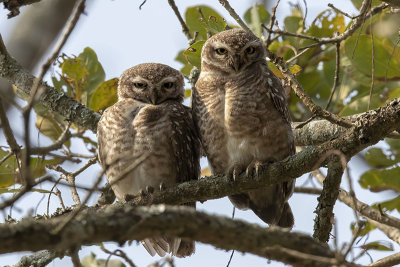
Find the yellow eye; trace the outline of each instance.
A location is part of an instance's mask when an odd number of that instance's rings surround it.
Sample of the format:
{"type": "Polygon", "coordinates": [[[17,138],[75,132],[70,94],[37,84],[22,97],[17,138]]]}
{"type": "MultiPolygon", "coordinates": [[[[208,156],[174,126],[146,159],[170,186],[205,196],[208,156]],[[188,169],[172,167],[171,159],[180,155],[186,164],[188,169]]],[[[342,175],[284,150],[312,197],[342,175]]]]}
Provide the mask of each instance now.
{"type": "Polygon", "coordinates": [[[169,89],[173,87],[173,82],[167,82],[163,84],[163,87],[167,89],[169,89]]]}
{"type": "Polygon", "coordinates": [[[144,83],[136,82],[138,83],[133,83],[134,86],[139,89],[144,89],[148,86],[144,83]]]}
{"type": "Polygon", "coordinates": [[[255,48],[251,46],[247,48],[246,49],[246,53],[249,54],[253,54],[255,52],[255,48]]]}
{"type": "Polygon", "coordinates": [[[223,48],[218,48],[215,50],[217,54],[222,55],[226,54],[227,53],[227,49],[223,48]]]}

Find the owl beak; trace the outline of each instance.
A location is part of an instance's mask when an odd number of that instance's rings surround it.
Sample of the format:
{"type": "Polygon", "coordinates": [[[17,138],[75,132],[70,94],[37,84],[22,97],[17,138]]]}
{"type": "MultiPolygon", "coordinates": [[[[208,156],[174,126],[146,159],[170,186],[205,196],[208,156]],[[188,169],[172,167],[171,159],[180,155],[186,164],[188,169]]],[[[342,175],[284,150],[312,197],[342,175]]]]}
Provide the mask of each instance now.
{"type": "Polygon", "coordinates": [[[158,96],[157,91],[154,87],[149,98],[150,102],[154,105],[156,105],[158,100],[158,96]]]}
{"type": "Polygon", "coordinates": [[[152,94],[150,98],[152,104],[155,105],[157,104],[157,96],[154,92],[153,96],[152,94]]]}
{"type": "Polygon", "coordinates": [[[234,55],[233,58],[233,62],[232,66],[235,71],[238,72],[240,70],[241,64],[241,60],[240,55],[234,55]]]}

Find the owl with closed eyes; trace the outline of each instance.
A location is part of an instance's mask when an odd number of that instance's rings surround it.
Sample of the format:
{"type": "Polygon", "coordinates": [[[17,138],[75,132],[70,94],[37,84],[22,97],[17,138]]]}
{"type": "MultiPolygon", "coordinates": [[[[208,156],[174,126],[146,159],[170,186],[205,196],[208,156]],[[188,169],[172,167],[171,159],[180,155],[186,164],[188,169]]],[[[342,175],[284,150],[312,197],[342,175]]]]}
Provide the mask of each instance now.
{"type": "MultiPolygon", "coordinates": [[[[193,121],[190,109],[182,104],[184,96],[183,77],[180,72],[166,65],[153,63],[145,63],[133,67],[125,71],[120,78],[118,88],[118,101],[104,112],[98,124],[97,136],[98,136],[99,159],[109,182],[119,201],[125,201],[129,196],[160,189],[190,180],[197,180],[200,174],[199,157],[200,141],[193,121]]],[[[194,241],[160,236],[143,240],[142,244],[153,257],[156,253],[163,257],[167,252],[180,257],[191,255],[194,251],[194,241]]],[[[184,204],[195,208],[195,203],[188,203],[184,204]]]]}
{"type": "MultiPolygon", "coordinates": [[[[235,180],[243,171],[256,176],[263,163],[268,163],[282,160],[295,153],[294,139],[290,123],[290,118],[285,93],[280,80],[269,70],[266,59],[265,47],[261,41],[250,32],[240,29],[231,29],[217,34],[208,39],[203,46],[201,54],[201,72],[193,93],[193,113],[200,137],[213,174],[224,174],[229,178],[235,180]]],[[[243,193],[229,196],[230,201],[238,208],[243,210],[250,209],[267,224],[291,228],[295,221],[288,200],[293,193],[294,181],[275,184],[243,193]]]]}

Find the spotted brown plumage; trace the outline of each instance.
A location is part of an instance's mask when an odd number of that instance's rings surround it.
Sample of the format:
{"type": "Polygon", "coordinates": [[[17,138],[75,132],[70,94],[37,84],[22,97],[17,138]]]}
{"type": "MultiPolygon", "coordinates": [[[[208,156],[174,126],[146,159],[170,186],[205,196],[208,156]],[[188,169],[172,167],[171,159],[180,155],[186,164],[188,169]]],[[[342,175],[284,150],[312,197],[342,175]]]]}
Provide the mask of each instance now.
{"type": "MultiPolygon", "coordinates": [[[[147,63],[135,66],[125,71],[121,76],[118,88],[118,102],[106,110],[99,121],[97,133],[98,137],[99,159],[105,171],[108,181],[113,184],[112,188],[119,201],[124,201],[128,197],[150,188],[159,190],[161,185],[168,187],[178,183],[198,179],[200,171],[199,160],[199,154],[200,142],[195,129],[190,109],[182,104],[184,93],[182,73],[166,65],[153,63],[147,63]],[[131,166],[142,159],[142,162],[130,171],[131,166]]],[[[167,252],[180,257],[188,256],[194,252],[194,242],[170,237],[160,236],[143,240],[142,243],[151,255],[158,254],[163,257],[167,252]]],[[[195,203],[186,203],[190,206],[195,207],[195,203]]]]}
{"type": "MultiPolygon", "coordinates": [[[[236,179],[239,174],[245,171],[252,174],[257,172],[262,163],[272,162],[281,160],[295,153],[294,139],[290,124],[290,119],[285,94],[280,81],[269,69],[265,57],[265,48],[262,42],[251,33],[244,30],[233,29],[216,34],[206,41],[203,47],[201,55],[201,72],[193,93],[193,113],[203,146],[214,174],[225,174],[230,178],[236,179]]],[[[292,227],[294,223],[292,211],[287,201],[292,194],[295,182],[283,182],[240,194],[229,196],[232,203],[239,209],[250,209],[265,222],[274,225],[285,227],[292,227]]]]}

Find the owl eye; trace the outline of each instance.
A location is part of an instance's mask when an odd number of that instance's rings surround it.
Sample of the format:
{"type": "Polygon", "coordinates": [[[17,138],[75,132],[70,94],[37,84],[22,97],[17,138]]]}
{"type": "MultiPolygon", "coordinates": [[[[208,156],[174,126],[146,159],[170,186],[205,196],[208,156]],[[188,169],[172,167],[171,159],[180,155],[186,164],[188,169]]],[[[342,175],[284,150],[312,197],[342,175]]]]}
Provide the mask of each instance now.
{"type": "Polygon", "coordinates": [[[144,83],[136,82],[137,83],[133,83],[134,86],[139,89],[144,89],[148,86],[144,83]]]}
{"type": "Polygon", "coordinates": [[[247,48],[245,49],[247,50],[245,50],[247,54],[253,54],[255,52],[255,48],[251,46],[247,48]]]}
{"type": "Polygon", "coordinates": [[[227,53],[227,49],[223,48],[218,48],[215,50],[217,54],[222,55],[226,54],[227,53]]]}
{"type": "Polygon", "coordinates": [[[169,89],[173,87],[174,83],[173,85],[173,82],[167,82],[163,84],[163,86],[165,89],[169,89]]]}

